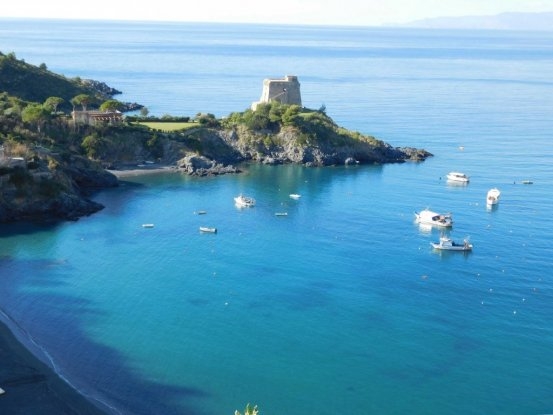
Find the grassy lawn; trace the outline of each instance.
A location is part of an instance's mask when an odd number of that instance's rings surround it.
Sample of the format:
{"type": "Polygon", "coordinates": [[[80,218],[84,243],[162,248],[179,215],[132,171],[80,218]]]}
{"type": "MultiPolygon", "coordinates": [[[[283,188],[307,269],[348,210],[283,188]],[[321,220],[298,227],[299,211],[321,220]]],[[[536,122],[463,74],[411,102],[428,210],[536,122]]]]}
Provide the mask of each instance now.
{"type": "Polygon", "coordinates": [[[194,122],[187,122],[189,123],[183,122],[139,122],[138,124],[147,126],[148,128],[153,129],[159,130],[167,132],[171,132],[181,130],[188,129],[199,126],[199,124],[194,122]]]}

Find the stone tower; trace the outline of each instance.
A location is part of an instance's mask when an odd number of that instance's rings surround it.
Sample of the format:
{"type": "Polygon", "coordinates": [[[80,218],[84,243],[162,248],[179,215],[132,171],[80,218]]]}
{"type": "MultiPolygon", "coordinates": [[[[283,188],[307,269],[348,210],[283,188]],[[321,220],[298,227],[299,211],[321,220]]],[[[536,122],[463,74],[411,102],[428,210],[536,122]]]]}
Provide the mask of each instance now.
{"type": "Polygon", "coordinates": [[[265,79],[263,82],[263,89],[261,97],[259,101],[255,102],[251,105],[252,111],[256,109],[257,105],[264,103],[268,103],[273,101],[277,101],[283,104],[287,104],[291,105],[293,104],[301,106],[302,104],[301,100],[300,85],[297,76],[288,75],[283,79],[265,79]]]}

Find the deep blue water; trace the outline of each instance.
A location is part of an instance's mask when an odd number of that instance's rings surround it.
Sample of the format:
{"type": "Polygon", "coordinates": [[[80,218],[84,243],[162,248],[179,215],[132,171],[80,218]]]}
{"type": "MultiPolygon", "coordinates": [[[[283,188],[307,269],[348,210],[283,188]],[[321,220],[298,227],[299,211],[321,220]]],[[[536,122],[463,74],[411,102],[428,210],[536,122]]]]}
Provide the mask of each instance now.
{"type": "Polygon", "coordinates": [[[245,174],[201,179],[172,174],[139,177],[94,196],[107,208],[77,222],[49,226],[3,225],[0,231],[0,308],[17,333],[79,390],[110,407],[111,413],[212,415],[230,413],[250,402],[258,404],[264,414],[335,414],[349,408],[360,414],[539,414],[553,412],[553,323],[552,238],[553,234],[553,33],[236,25],[29,21],[1,20],[0,50],[66,75],[102,80],[125,93],[119,98],[142,103],[154,114],[192,115],[206,111],[221,116],[246,109],[260,97],[263,77],[299,76],[304,105],[317,110],[322,104],[339,125],[376,136],[393,145],[423,147],[436,155],[421,164],[321,168],[248,166],[245,174]],[[471,254],[435,253],[429,246],[440,234],[413,224],[414,212],[426,207],[454,214],[453,239],[469,237],[475,248],[471,254]],[[444,175],[451,170],[462,170],[472,177],[468,186],[448,186],[444,175]],[[487,189],[497,186],[503,192],[499,207],[489,212],[484,204],[487,189]],[[237,210],[232,198],[242,192],[258,199],[255,209],[237,210]],[[217,235],[198,233],[201,225],[218,227],[217,235]],[[301,193],[300,201],[288,198],[289,193],[301,193]],[[143,229],[142,223],[155,223],[155,228],[143,229]]]}

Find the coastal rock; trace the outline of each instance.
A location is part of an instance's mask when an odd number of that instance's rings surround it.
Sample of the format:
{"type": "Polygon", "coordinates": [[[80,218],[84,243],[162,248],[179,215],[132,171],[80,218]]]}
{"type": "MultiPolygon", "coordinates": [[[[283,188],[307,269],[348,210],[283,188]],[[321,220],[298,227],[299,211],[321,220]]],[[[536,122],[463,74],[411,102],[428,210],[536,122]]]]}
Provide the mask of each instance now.
{"type": "MultiPolygon", "coordinates": [[[[107,85],[106,83],[99,81],[91,79],[83,79],[82,84],[98,93],[102,97],[106,99],[122,94],[122,91],[116,89],[107,85]]],[[[123,102],[120,110],[123,112],[128,112],[140,110],[144,106],[134,102],[123,102]]]]}
{"type": "Polygon", "coordinates": [[[180,170],[185,172],[190,175],[201,176],[226,174],[239,172],[239,170],[230,165],[224,165],[211,160],[204,156],[194,155],[188,155],[179,161],[177,165],[180,170]]]}
{"type": "Polygon", "coordinates": [[[103,205],[88,199],[86,195],[99,188],[117,186],[118,182],[116,177],[102,169],[99,165],[79,156],[70,157],[66,160],[49,153],[47,160],[35,156],[32,160],[24,160],[24,164],[17,158],[18,163],[14,166],[2,163],[0,171],[0,222],[31,221],[75,220],[83,216],[89,215],[103,209],[103,205]]]}
{"type": "Polygon", "coordinates": [[[229,132],[213,130],[211,140],[224,141],[229,148],[224,149],[224,153],[211,152],[210,158],[221,161],[236,163],[243,161],[253,161],[271,165],[290,163],[302,164],[308,166],[316,166],[399,163],[411,160],[421,161],[433,155],[425,150],[413,148],[397,148],[379,140],[368,138],[356,140],[340,137],[306,139],[296,128],[284,128],[276,134],[269,131],[252,131],[239,127],[229,132]]]}
{"type": "MultiPolygon", "coordinates": [[[[89,215],[103,209],[104,206],[70,191],[57,191],[55,197],[49,197],[44,194],[32,194],[32,189],[38,189],[44,187],[44,182],[40,185],[28,185],[26,190],[20,187],[14,191],[3,191],[0,200],[0,222],[33,221],[72,220],[76,220],[80,217],[89,215]]],[[[51,181],[50,189],[56,185],[51,181]]]]}
{"type": "Polygon", "coordinates": [[[418,161],[422,161],[429,157],[433,156],[432,155],[431,153],[425,150],[411,147],[403,147],[399,149],[401,151],[407,156],[409,160],[418,161]]]}
{"type": "Polygon", "coordinates": [[[82,83],[88,87],[96,91],[102,95],[106,97],[112,97],[116,95],[122,94],[122,92],[116,89],[109,86],[105,83],[100,81],[89,79],[82,79],[82,83]]]}
{"type": "Polygon", "coordinates": [[[62,165],[61,170],[73,180],[80,190],[86,193],[92,190],[100,188],[114,187],[118,185],[118,181],[116,176],[102,168],[99,164],[93,163],[85,157],[73,155],[67,159],[67,162],[62,165]]]}

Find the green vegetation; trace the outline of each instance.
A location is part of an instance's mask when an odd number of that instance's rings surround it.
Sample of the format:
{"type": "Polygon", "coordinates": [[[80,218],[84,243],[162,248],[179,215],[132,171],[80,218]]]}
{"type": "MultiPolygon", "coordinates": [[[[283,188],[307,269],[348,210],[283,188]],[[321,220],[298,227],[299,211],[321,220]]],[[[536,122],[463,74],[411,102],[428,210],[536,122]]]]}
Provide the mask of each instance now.
{"type": "Polygon", "coordinates": [[[221,120],[209,113],[198,113],[194,117],[165,115],[158,117],[149,117],[147,108],[142,108],[140,115],[126,116],[122,123],[97,122],[93,125],[73,121],[67,112],[72,109],[86,110],[96,108],[105,111],[123,110],[120,102],[86,85],[99,85],[93,81],[85,82],[78,78],[71,80],[48,71],[45,64],[37,67],[16,59],[14,54],[4,55],[0,53],[0,92],[0,114],[0,145],[4,145],[4,154],[10,157],[23,157],[27,159],[47,150],[65,156],[72,154],[82,155],[108,166],[154,159],[172,164],[191,152],[216,160],[231,163],[241,160],[260,160],[267,157],[288,161],[324,164],[343,162],[345,156],[363,160],[378,160],[379,154],[384,154],[386,144],[374,138],[339,127],[327,114],[324,106],[315,110],[273,102],[258,105],[255,111],[248,109],[242,112],[234,112],[221,120]]]}
{"type": "MultiPolygon", "coordinates": [[[[259,412],[258,409],[257,405],[253,406],[253,407],[248,403],[244,411],[244,415],[258,415],[259,412]]],[[[237,409],[235,412],[235,415],[242,415],[237,409]]]]}
{"type": "MultiPolygon", "coordinates": [[[[220,119],[209,113],[198,113],[193,117],[165,115],[159,118],[148,116],[149,111],[134,104],[123,104],[112,98],[113,90],[103,83],[66,78],[49,72],[44,63],[37,67],[16,59],[14,54],[0,55],[0,184],[0,221],[18,220],[32,215],[64,215],[71,218],[97,211],[102,206],[82,198],[81,189],[117,185],[116,177],[104,171],[153,161],[169,165],[178,165],[191,174],[222,174],[235,171],[234,164],[250,160],[273,164],[291,162],[314,166],[337,164],[396,162],[406,160],[406,154],[374,138],[339,127],[327,114],[324,106],[316,110],[274,102],[258,105],[255,111],[248,109],[220,119]],[[108,113],[114,111],[124,111],[140,109],[140,115],[121,117],[108,113]],[[98,109],[100,113],[83,113],[68,114],[72,110],[98,109]],[[210,168],[192,166],[192,159],[210,168]]],[[[246,415],[257,414],[257,407],[247,406],[246,415]]],[[[421,151],[416,157],[423,159],[428,155],[421,151]]]]}
{"type": "MultiPolygon", "coordinates": [[[[354,146],[362,142],[378,146],[382,145],[382,142],[370,136],[365,136],[357,132],[350,131],[340,127],[326,114],[324,106],[317,111],[293,105],[287,105],[275,102],[258,105],[255,111],[249,109],[243,112],[235,112],[221,122],[224,128],[235,128],[239,125],[243,125],[251,131],[265,132],[272,134],[277,133],[284,128],[291,128],[297,131],[296,138],[296,144],[303,146],[307,145],[354,146]]],[[[271,135],[260,139],[267,144],[275,144],[271,135]]]]}
{"type": "Polygon", "coordinates": [[[74,108],[77,106],[81,106],[83,111],[86,111],[89,104],[93,103],[93,98],[91,95],[87,94],[79,94],[71,99],[70,101],[74,108]]]}
{"type": "Polygon", "coordinates": [[[110,99],[106,101],[105,101],[100,105],[99,110],[104,112],[109,111],[122,111],[124,106],[121,102],[114,99],[110,99]]]}
{"type": "MultiPolygon", "coordinates": [[[[0,90],[23,100],[33,102],[44,102],[49,98],[54,95],[62,100],[55,105],[54,112],[59,109],[70,110],[70,100],[75,97],[81,94],[85,94],[91,96],[89,104],[99,105],[105,100],[110,98],[109,94],[101,92],[92,84],[79,78],[69,79],[63,76],[50,72],[44,64],[37,66],[31,65],[17,59],[14,53],[10,53],[5,55],[0,52],[0,90]]],[[[48,105],[52,105],[51,101],[48,105]]]]}
{"type": "Polygon", "coordinates": [[[255,111],[248,109],[242,112],[235,112],[222,119],[217,119],[213,114],[199,113],[192,117],[164,115],[158,118],[148,116],[148,110],[144,108],[138,116],[127,116],[125,123],[118,125],[73,125],[66,114],[68,110],[98,108],[102,111],[122,110],[121,103],[86,86],[80,78],[71,79],[49,72],[44,64],[37,67],[16,59],[14,54],[0,55],[0,90],[6,91],[0,97],[0,140],[10,144],[9,148],[14,149],[16,143],[25,144],[31,150],[31,143],[39,143],[53,150],[64,152],[70,151],[79,152],[93,159],[114,162],[116,156],[128,161],[139,153],[150,152],[158,157],[163,156],[163,140],[173,140],[193,152],[207,152],[213,157],[225,151],[222,143],[209,138],[213,133],[206,132],[213,130],[239,131],[238,140],[252,149],[247,151],[251,154],[261,154],[284,146],[282,133],[287,131],[286,140],[294,140],[293,145],[301,147],[318,147],[324,150],[333,147],[355,147],[368,144],[378,146],[383,143],[370,137],[338,127],[326,113],[324,105],[318,111],[274,102],[259,105],[255,111]],[[128,151],[129,155],[123,156],[123,151],[128,151]]]}
{"type": "Polygon", "coordinates": [[[145,126],[153,130],[157,130],[165,132],[169,132],[182,131],[190,129],[199,127],[198,123],[190,122],[174,122],[152,121],[147,122],[137,122],[137,124],[145,126]]]}

